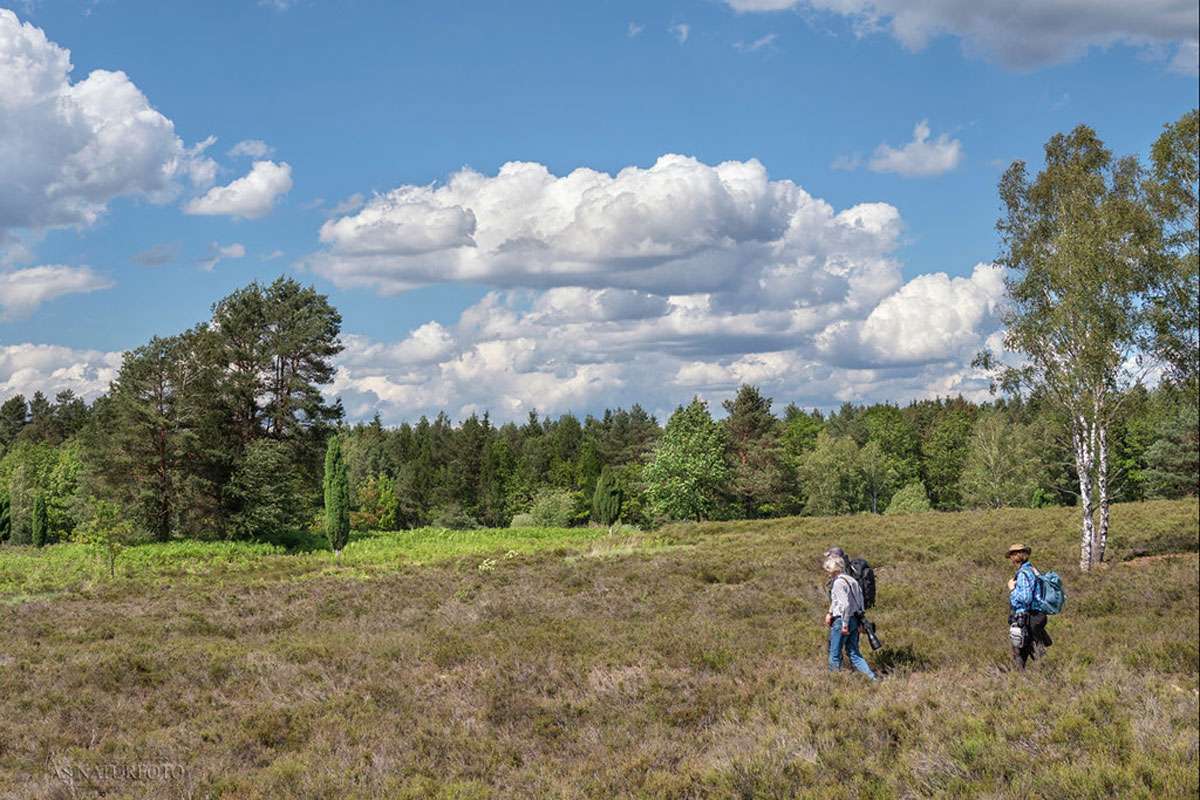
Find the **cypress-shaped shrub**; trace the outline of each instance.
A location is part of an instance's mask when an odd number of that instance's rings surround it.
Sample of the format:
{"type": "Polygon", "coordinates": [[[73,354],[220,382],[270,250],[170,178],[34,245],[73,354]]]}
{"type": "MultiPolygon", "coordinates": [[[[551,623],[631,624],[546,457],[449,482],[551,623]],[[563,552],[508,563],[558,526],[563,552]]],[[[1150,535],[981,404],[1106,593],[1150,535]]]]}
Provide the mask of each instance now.
{"type": "Polygon", "coordinates": [[[0,497],[0,542],[8,540],[11,534],[11,504],[9,498],[5,497],[0,497]]]}
{"type": "Polygon", "coordinates": [[[612,471],[606,465],[602,470],[593,496],[592,509],[593,520],[609,528],[619,520],[623,498],[623,493],[613,476],[612,471]]]}
{"type": "Polygon", "coordinates": [[[346,463],[343,457],[340,437],[335,435],[330,438],[326,451],[324,477],[325,532],[331,547],[338,555],[347,543],[350,529],[349,510],[350,505],[348,472],[346,463]]]}
{"type": "Polygon", "coordinates": [[[48,513],[44,494],[40,493],[35,498],[32,515],[31,534],[32,543],[37,547],[42,547],[47,543],[48,531],[48,513]]]}

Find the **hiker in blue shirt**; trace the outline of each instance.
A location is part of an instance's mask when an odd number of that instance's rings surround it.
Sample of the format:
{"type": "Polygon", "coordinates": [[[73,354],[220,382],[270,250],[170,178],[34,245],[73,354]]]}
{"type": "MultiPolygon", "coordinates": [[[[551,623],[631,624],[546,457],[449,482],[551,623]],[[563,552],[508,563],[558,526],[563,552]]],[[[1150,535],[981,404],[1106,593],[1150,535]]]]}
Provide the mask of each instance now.
{"type": "Polygon", "coordinates": [[[1011,545],[1006,554],[1017,571],[1008,583],[1010,607],[1009,623],[1013,662],[1019,669],[1024,671],[1028,658],[1039,658],[1052,643],[1046,631],[1047,614],[1034,609],[1038,588],[1038,572],[1029,561],[1031,548],[1019,543],[1011,545]]]}

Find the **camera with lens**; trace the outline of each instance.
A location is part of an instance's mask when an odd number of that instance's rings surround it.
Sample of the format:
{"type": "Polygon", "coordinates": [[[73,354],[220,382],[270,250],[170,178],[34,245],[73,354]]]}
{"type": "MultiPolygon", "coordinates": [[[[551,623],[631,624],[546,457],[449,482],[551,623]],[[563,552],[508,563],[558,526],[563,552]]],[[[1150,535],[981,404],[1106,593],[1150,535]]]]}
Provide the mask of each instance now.
{"type": "Polygon", "coordinates": [[[876,634],[876,628],[875,624],[867,619],[864,614],[860,613],[859,618],[860,626],[867,638],[872,650],[879,650],[883,646],[881,641],[876,634]]]}

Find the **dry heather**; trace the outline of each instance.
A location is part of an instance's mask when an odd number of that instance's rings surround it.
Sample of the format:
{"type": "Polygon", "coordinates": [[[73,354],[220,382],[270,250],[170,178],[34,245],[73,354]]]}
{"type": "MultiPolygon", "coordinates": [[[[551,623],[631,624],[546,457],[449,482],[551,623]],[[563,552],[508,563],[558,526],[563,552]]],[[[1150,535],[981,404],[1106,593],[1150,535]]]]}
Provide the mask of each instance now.
{"type": "Polygon", "coordinates": [[[275,556],[270,572],[90,585],[57,595],[12,597],[0,607],[0,795],[7,797],[450,798],[1184,798],[1198,793],[1198,505],[1193,501],[1116,507],[1109,566],[1085,577],[1074,568],[1076,516],[1070,509],[729,523],[674,527],[661,533],[650,550],[635,538],[493,558],[480,570],[481,556],[376,573],[288,571],[275,556]],[[880,583],[876,621],[886,647],[869,658],[889,675],[877,686],[824,670],[819,554],[833,542],[872,559],[880,583]],[[1035,563],[1063,574],[1069,594],[1067,612],[1050,623],[1056,646],[1025,675],[1007,670],[1005,545],[1015,539],[1033,542],[1035,563]]]}

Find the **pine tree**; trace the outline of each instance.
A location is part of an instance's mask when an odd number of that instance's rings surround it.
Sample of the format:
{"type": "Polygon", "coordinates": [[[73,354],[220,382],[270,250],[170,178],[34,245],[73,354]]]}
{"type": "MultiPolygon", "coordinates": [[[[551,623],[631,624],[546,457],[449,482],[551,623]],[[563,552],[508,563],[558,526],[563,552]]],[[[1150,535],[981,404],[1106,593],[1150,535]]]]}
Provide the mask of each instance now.
{"type": "Polygon", "coordinates": [[[0,407],[0,453],[4,452],[16,439],[18,435],[28,423],[29,419],[28,403],[23,395],[17,394],[4,402],[0,407]]]}
{"type": "Polygon", "coordinates": [[[771,412],[772,398],[763,396],[755,386],[741,385],[735,398],[725,401],[722,406],[729,413],[723,424],[728,436],[728,457],[730,472],[730,494],[740,517],[750,518],[773,515],[788,505],[789,476],[782,458],[781,437],[781,425],[771,412]]]}
{"type": "Polygon", "coordinates": [[[47,543],[48,525],[48,516],[46,503],[44,494],[39,493],[36,497],[33,509],[31,531],[32,529],[32,542],[35,547],[42,547],[47,543]]]}
{"type": "Polygon", "coordinates": [[[350,527],[349,520],[349,482],[347,468],[342,456],[340,436],[331,436],[326,451],[324,477],[325,531],[330,544],[335,553],[340,555],[348,540],[350,527]]]}
{"type": "Polygon", "coordinates": [[[615,480],[611,470],[607,466],[602,469],[593,497],[592,508],[592,516],[595,521],[610,528],[619,520],[623,498],[623,492],[615,480]]]}

